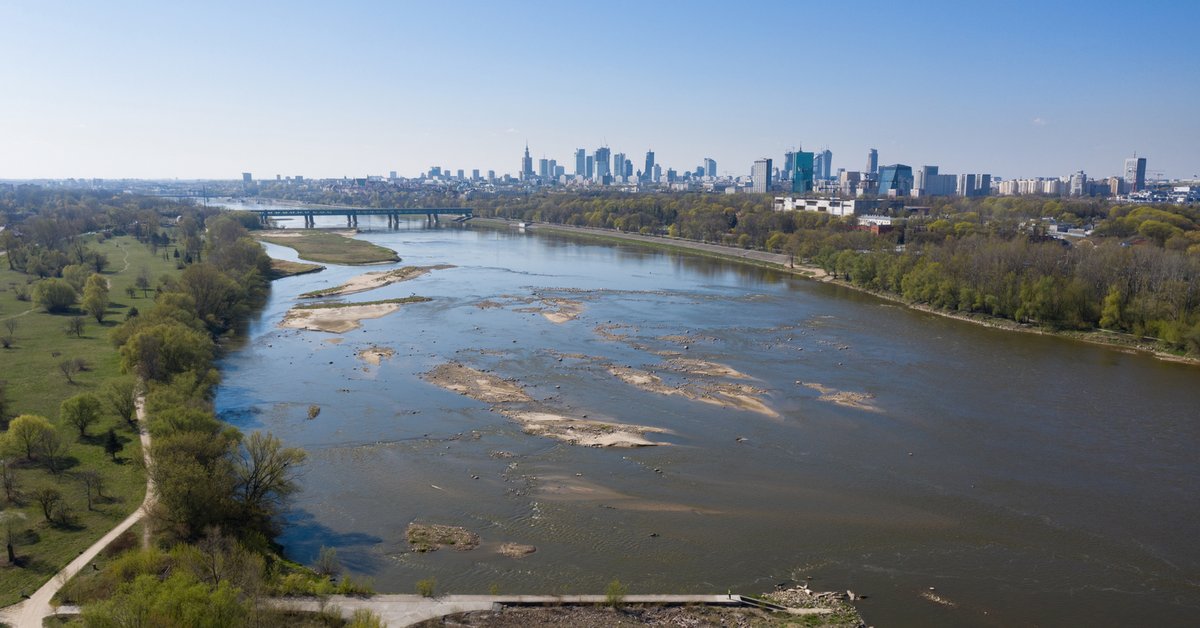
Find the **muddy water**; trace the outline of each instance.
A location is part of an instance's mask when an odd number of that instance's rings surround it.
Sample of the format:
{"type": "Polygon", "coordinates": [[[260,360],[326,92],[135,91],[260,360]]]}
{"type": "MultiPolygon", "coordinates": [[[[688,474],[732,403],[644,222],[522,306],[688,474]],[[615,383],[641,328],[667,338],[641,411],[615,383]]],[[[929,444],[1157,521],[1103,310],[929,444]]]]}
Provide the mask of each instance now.
{"type": "MultiPolygon", "coordinates": [[[[267,429],[312,455],[282,541],[293,559],[311,563],[321,545],[335,547],[350,571],[371,577],[380,591],[411,592],[417,579],[436,578],[439,592],[600,592],[613,577],[629,584],[631,592],[760,592],[784,581],[811,576],[814,587],[866,593],[859,607],[870,624],[887,625],[1181,625],[1200,617],[1199,463],[1200,369],[1066,340],[1000,332],[907,310],[847,290],[708,259],[491,229],[409,228],[359,236],[398,251],[405,265],[454,264],[413,280],[345,298],[350,301],[421,295],[432,297],[342,335],[276,328],[298,293],[342,283],[365,269],[342,267],[279,281],[246,346],[225,358],[217,404],[225,419],[244,430],[267,429]],[[661,428],[652,438],[668,445],[633,449],[587,448],[525,433],[496,407],[430,384],[421,375],[451,360],[521,384],[535,403],[572,416],[661,428]],[[635,386],[609,371],[626,367],[654,374],[670,388],[744,384],[777,416],[635,386]],[[402,534],[411,521],[465,526],[481,535],[484,544],[470,552],[409,553],[402,534]],[[675,356],[723,365],[747,377],[724,377],[722,369],[669,370],[675,356]],[[542,313],[563,302],[578,302],[577,316],[556,324],[542,313]],[[538,551],[519,560],[496,553],[505,542],[534,545],[538,551]],[[395,350],[376,367],[355,355],[370,346],[395,350]]],[[[294,259],[293,251],[271,246],[272,255],[294,259]]]]}

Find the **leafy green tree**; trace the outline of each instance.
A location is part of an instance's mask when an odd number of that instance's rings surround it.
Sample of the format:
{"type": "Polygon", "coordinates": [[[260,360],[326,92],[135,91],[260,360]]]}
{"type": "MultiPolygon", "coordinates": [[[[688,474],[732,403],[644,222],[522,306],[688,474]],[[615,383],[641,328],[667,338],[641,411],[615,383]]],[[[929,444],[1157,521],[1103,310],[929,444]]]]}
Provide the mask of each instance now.
{"type": "Polygon", "coordinates": [[[259,521],[264,525],[269,525],[271,519],[280,513],[289,497],[299,489],[296,478],[299,468],[305,461],[308,455],[301,449],[283,447],[280,441],[270,433],[254,432],[240,444],[233,461],[235,484],[235,497],[245,515],[259,521]]]}
{"type": "Polygon", "coordinates": [[[60,419],[78,429],[80,438],[86,437],[88,427],[99,421],[101,414],[101,401],[96,395],[89,393],[83,393],[64,400],[60,405],[60,419]]]}
{"type": "Polygon", "coordinates": [[[17,417],[11,421],[5,436],[5,441],[9,447],[24,454],[27,460],[33,460],[44,433],[53,431],[53,427],[47,419],[41,416],[26,414],[17,417]]]}
{"type": "Polygon", "coordinates": [[[101,394],[111,411],[125,421],[132,427],[136,427],[136,382],[131,378],[119,378],[107,382],[101,394]]]}
{"type": "Polygon", "coordinates": [[[180,324],[165,323],[148,326],[135,334],[120,348],[122,372],[134,373],[146,381],[166,381],[171,375],[191,370],[207,370],[215,348],[209,336],[180,324]]]}
{"type": "Polygon", "coordinates": [[[161,581],[156,575],[146,574],[139,575],[130,582],[121,584],[111,598],[84,609],[84,625],[102,628],[123,628],[129,626],[187,626],[195,628],[221,628],[243,625],[251,610],[239,598],[237,589],[225,582],[211,588],[187,571],[175,571],[161,581]]]}
{"type": "Polygon", "coordinates": [[[56,313],[64,312],[74,305],[78,297],[76,292],[66,280],[50,278],[35,283],[33,289],[33,299],[34,303],[44,308],[47,312],[56,313]]]}
{"type": "Polygon", "coordinates": [[[116,434],[114,429],[110,428],[105,435],[104,447],[105,451],[115,463],[116,460],[116,455],[122,450],[123,446],[116,434]]]}
{"type": "Polygon", "coordinates": [[[1104,299],[1101,313],[1100,326],[1106,329],[1119,329],[1122,325],[1122,304],[1123,298],[1120,289],[1113,285],[1109,290],[1104,299]]]}
{"type": "Polygon", "coordinates": [[[82,306],[85,311],[96,319],[98,323],[102,323],[109,304],[109,293],[106,279],[102,275],[94,274],[87,281],[84,291],[82,306]]]}

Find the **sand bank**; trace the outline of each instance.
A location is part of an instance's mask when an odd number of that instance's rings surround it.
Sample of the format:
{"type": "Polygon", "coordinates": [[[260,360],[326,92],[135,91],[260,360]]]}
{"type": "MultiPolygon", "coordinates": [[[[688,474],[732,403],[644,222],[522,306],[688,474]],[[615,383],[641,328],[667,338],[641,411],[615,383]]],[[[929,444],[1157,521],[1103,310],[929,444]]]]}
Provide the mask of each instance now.
{"type": "Polygon", "coordinates": [[[813,382],[807,382],[802,385],[820,393],[819,400],[868,411],[877,412],[881,410],[869,401],[875,397],[871,394],[842,391],[813,382]]]}
{"type": "Polygon", "coordinates": [[[342,307],[309,309],[301,308],[291,308],[278,327],[334,333],[344,333],[361,327],[361,320],[380,318],[400,309],[400,303],[378,303],[365,305],[350,305],[342,307]]]}
{"type": "Polygon", "coordinates": [[[358,358],[368,363],[376,366],[380,365],[383,360],[392,358],[396,352],[392,349],[386,347],[372,346],[357,352],[358,358]]]}
{"type": "Polygon", "coordinates": [[[534,400],[518,385],[490,374],[485,373],[459,363],[452,362],[438,366],[424,375],[424,379],[438,386],[486,403],[529,403],[534,400]]]}
{"type": "Polygon", "coordinates": [[[648,440],[643,436],[647,433],[664,433],[668,430],[652,427],[586,419],[578,419],[554,413],[539,411],[523,411],[501,410],[502,414],[520,425],[526,433],[552,438],[577,446],[628,448],[654,446],[666,444],[648,440]]]}
{"type": "Polygon", "coordinates": [[[455,267],[451,265],[435,265],[422,267],[408,266],[393,270],[369,272],[353,278],[347,282],[335,287],[303,293],[299,298],[315,298],[348,295],[368,291],[396,283],[413,279],[428,273],[433,270],[442,270],[455,267]]]}

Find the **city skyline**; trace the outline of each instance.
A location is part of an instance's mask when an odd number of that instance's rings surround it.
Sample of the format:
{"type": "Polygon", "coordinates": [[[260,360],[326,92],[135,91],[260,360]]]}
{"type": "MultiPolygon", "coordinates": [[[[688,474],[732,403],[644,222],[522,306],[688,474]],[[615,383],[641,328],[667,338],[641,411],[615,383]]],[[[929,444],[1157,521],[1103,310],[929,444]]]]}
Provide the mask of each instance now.
{"type": "Polygon", "coordinates": [[[560,10],[552,4],[526,3],[519,7],[467,2],[447,7],[358,2],[334,12],[315,4],[165,6],[75,5],[66,11],[36,3],[12,3],[4,9],[11,32],[0,44],[4,58],[21,60],[0,67],[9,94],[0,103],[0,179],[87,177],[229,179],[244,171],[323,178],[395,172],[413,178],[433,165],[518,175],[517,153],[528,141],[533,159],[553,159],[572,174],[575,149],[608,146],[642,168],[641,154],[653,149],[656,164],[687,171],[715,158],[721,175],[747,176],[755,159],[798,149],[833,151],[832,169],[860,170],[869,148],[878,148],[880,164],[937,165],[947,172],[990,172],[1008,179],[1085,172],[1094,177],[1122,176],[1124,160],[1135,154],[1149,158],[1146,178],[1189,178],[1200,174],[1200,120],[1190,109],[1200,92],[1192,64],[1200,49],[1186,29],[1200,14],[1200,7],[1150,2],[1129,20],[1115,2],[1011,3],[1002,13],[956,3],[866,3],[849,15],[826,3],[769,2],[752,12],[704,2],[678,7],[619,2],[560,10]],[[613,43],[602,64],[587,60],[585,42],[599,39],[613,43]],[[812,53],[795,63],[797,45],[812,53]]]}

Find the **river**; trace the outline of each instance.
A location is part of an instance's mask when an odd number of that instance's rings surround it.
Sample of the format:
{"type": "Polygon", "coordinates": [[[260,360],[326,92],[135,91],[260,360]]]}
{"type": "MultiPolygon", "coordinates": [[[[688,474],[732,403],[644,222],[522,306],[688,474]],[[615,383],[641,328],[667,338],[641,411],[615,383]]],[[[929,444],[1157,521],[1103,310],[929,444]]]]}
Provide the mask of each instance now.
{"type": "MultiPolygon", "coordinates": [[[[1200,617],[1199,368],[1066,339],[999,331],[911,310],[843,288],[715,259],[579,240],[563,235],[473,227],[428,228],[414,221],[398,231],[368,230],[357,237],[397,250],[405,265],[455,265],[344,300],[363,301],[417,295],[432,298],[339,335],[276,326],[301,292],[335,285],[374,268],[330,266],[325,272],[277,280],[266,308],[251,325],[246,344],[224,357],[216,405],[223,419],[243,430],[267,430],[311,454],[281,540],[290,558],[311,564],[321,546],[334,547],[348,570],[387,592],[413,592],[416,581],[435,577],[438,593],[596,593],[618,577],[632,592],[765,592],[786,581],[807,579],[816,590],[853,590],[868,597],[857,604],[868,623],[892,626],[1032,625],[1188,625],[1200,617]],[[428,383],[421,375],[451,360],[521,384],[539,402],[575,416],[661,428],[664,446],[630,449],[580,447],[528,433],[493,407],[428,383]],[[732,379],[669,370],[675,358],[723,364],[738,372],[772,412],[756,412],[636,387],[610,374],[613,366],[655,373],[669,385],[728,384],[732,379]],[[411,521],[466,526],[484,541],[473,551],[409,552],[404,533],[411,521]],[[578,303],[578,318],[555,323],[538,311],[561,302],[578,303]],[[373,366],[355,355],[371,345],[392,348],[396,355],[373,366]],[[519,559],[495,552],[504,541],[533,545],[538,551],[519,559]]],[[[296,260],[293,250],[267,244],[272,256],[296,260]]]]}

